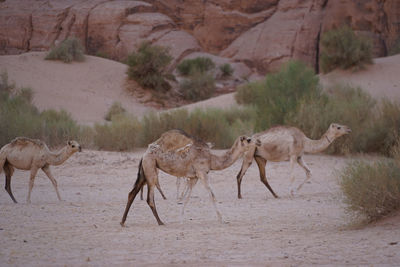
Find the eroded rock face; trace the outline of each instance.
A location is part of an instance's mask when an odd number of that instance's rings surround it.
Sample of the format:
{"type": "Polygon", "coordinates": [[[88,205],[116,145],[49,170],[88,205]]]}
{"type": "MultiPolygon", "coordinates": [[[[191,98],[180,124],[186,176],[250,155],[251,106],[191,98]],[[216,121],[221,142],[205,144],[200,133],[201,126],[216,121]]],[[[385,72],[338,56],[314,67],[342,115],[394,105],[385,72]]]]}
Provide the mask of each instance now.
{"type": "Polygon", "coordinates": [[[143,1],[105,0],[51,0],[8,0],[0,3],[0,54],[14,54],[30,51],[48,50],[51,46],[69,37],[74,36],[80,39],[90,54],[103,54],[115,59],[123,59],[143,41],[149,41],[155,44],[169,47],[174,60],[173,65],[194,52],[210,53],[220,57],[227,58],[229,62],[241,62],[254,71],[262,73],[276,70],[284,62],[293,58],[303,60],[318,71],[319,39],[324,32],[347,23],[358,33],[371,37],[374,42],[374,56],[385,56],[388,50],[400,37],[400,1],[396,0],[379,1],[375,0],[211,0],[207,1],[189,0],[147,0],[143,1]]]}

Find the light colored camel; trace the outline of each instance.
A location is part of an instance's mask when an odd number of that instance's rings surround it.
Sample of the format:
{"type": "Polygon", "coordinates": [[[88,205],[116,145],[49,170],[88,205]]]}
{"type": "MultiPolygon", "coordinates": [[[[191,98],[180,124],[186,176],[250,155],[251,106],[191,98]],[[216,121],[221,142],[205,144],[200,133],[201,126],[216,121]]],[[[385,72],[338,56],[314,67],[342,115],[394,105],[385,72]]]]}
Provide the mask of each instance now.
{"type": "MultiPolygon", "coordinates": [[[[120,225],[124,226],[129,210],[137,194],[143,186],[147,183],[148,189],[147,201],[159,225],[163,225],[163,222],[159,218],[154,200],[154,188],[158,181],[158,169],[177,177],[186,177],[192,179],[200,179],[208,192],[213,205],[217,214],[219,220],[222,221],[221,215],[217,208],[214,194],[211,189],[209,184],[207,175],[210,170],[222,170],[232,165],[238,158],[255,145],[250,138],[243,136],[236,139],[232,147],[222,155],[216,155],[212,154],[207,144],[191,136],[180,130],[171,130],[166,132],[156,141],[148,146],[148,148],[139,164],[137,179],[131,192],[129,193],[125,211],[120,225]]],[[[182,215],[187,202],[185,201],[182,210],[182,215]]]]}
{"type": "Polygon", "coordinates": [[[267,182],[265,168],[267,161],[279,162],[281,161],[290,160],[290,194],[293,195],[295,191],[293,184],[294,181],[293,168],[296,161],[304,170],[306,174],[306,179],[297,187],[296,192],[311,178],[311,171],[304,161],[303,156],[304,153],[317,153],[324,150],[337,138],[351,132],[350,128],[341,124],[332,123],[327,130],[319,140],[311,140],[299,129],[295,127],[283,126],[276,126],[266,131],[254,134],[251,138],[258,141],[262,144],[254,148],[254,151],[249,151],[244,157],[241,169],[237,176],[238,198],[242,198],[241,193],[241,182],[254,157],[259,169],[260,179],[270,191],[276,199],[278,197],[267,182]]]}
{"type": "MultiPolygon", "coordinates": [[[[184,177],[177,177],[176,182],[176,186],[177,190],[176,197],[178,201],[178,203],[181,203],[185,196],[189,195],[189,197],[194,186],[197,182],[197,179],[191,179],[184,177]],[[180,187],[181,183],[182,179],[184,183],[184,187],[180,194],[180,187]]],[[[164,199],[166,199],[166,198],[159,184],[157,182],[156,187],[164,199]]],[[[140,191],[140,199],[143,200],[143,196],[144,186],[143,186],[140,191]]],[[[211,149],[213,146],[213,144],[208,142],[207,144],[211,149]]]]}
{"type": "Polygon", "coordinates": [[[58,199],[61,200],[61,198],[57,187],[57,183],[50,170],[50,165],[59,165],[63,163],[72,155],[76,152],[81,150],[81,146],[75,141],[68,141],[66,146],[56,152],[51,152],[45,143],[39,140],[26,138],[27,137],[17,137],[8,144],[2,147],[0,151],[0,174],[3,169],[5,171],[6,183],[5,188],[13,201],[17,203],[11,191],[11,178],[14,172],[14,168],[22,170],[30,170],[30,174],[29,189],[27,198],[27,202],[30,203],[31,192],[34,185],[34,180],[38,170],[42,169],[54,186],[58,199]]]}

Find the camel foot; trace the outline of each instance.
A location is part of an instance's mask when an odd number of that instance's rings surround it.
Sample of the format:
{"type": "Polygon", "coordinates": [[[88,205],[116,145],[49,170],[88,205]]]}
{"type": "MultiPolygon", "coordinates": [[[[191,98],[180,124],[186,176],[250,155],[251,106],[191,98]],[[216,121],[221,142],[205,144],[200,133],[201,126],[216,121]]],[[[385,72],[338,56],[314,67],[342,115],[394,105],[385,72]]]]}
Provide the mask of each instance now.
{"type": "Polygon", "coordinates": [[[124,222],[120,222],[120,224],[122,227],[126,227],[125,226],[124,222]]]}

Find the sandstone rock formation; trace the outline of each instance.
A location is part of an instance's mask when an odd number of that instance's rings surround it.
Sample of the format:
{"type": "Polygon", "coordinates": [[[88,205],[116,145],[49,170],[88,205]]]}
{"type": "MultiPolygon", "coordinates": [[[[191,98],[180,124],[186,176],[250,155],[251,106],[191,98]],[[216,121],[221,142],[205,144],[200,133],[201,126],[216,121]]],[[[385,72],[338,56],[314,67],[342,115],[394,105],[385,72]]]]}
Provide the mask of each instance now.
{"type": "Polygon", "coordinates": [[[293,58],[304,60],[318,71],[319,41],[322,33],[347,22],[358,33],[370,36],[374,41],[374,57],[385,56],[389,48],[400,38],[400,1],[396,0],[238,0],[211,0],[207,1],[189,0],[148,0],[138,1],[116,0],[55,0],[51,1],[43,0],[5,0],[0,3],[0,54],[14,54],[30,51],[48,50],[51,46],[71,36],[79,37],[89,54],[103,54],[115,59],[123,59],[134,50],[141,41],[146,40],[159,45],[168,46],[175,61],[173,65],[194,52],[203,52],[226,58],[230,63],[239,62],[246,64],[249,68],[262,74],[277,69],[281,63],[293,58]]]}

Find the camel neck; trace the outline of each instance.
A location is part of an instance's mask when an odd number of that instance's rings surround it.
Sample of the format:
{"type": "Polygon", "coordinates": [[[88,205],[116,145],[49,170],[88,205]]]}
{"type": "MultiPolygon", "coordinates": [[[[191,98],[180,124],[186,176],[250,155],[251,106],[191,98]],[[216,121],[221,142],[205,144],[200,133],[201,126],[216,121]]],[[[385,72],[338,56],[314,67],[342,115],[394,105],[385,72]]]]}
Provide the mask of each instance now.
{"type": "Polygon", "coordinates": [[[67,148],[66,146],[58,151],[49,153],[48,162],[51,165],[59,165],[65,162],[71,155],[68,153],[67,148]]]}
{"type": "Polygon", "coordinates": [[[217,155],[211,154],[211,170],[221,170],[227,168],[233,164],[239,157],[241,154],[236,148],[236,142],[233,147],[227,151],[222,155],[217,155]]]}
{"type": "Polygon", "coordinates": [[[329,134],[325,133],[319,140],[313,140],[306,137],[304,151],[307,153],[316,153],[320,152],[324,150],[333,142],[334,138],[327,135],[329,134]]]}

